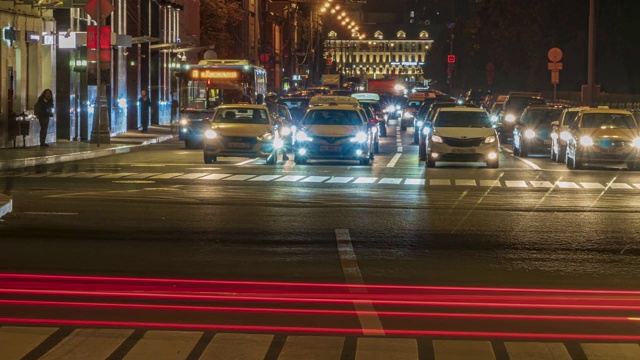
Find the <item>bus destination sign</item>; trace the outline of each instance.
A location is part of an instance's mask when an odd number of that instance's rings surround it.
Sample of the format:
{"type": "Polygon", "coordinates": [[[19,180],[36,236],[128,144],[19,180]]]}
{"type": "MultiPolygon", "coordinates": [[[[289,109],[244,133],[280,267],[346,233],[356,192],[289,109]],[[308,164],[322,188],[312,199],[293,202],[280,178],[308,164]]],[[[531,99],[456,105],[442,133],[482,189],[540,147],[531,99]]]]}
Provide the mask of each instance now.
{"type": "Polygon", "coordinates": [[[227,70],[201,69],[192,69],[190,74],[192,79],[235,79],[239,78],[239,71],[227,70]]]}

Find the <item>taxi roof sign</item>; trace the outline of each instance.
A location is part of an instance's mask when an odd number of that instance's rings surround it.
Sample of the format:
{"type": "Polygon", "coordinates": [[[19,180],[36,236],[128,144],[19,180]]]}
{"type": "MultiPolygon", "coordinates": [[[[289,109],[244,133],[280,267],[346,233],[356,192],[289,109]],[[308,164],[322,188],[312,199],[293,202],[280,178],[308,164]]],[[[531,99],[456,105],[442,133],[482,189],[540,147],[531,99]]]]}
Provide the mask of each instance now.
{"type": "Polygon", "coordinates": [[[341,105],[359,105],[358,100],[350,96],[321,95],[316,95],[311,98],[309,102],[309,106],[320,105],[326,105],[330,104],[341,105]]]}
{"type": "Polygon", "coordinates": [[[367,101],[380,101],[380,96],[376,93],[353,93],[355,94],[351,94],[351,97],[358,99],[356,100],[367,101]]]}

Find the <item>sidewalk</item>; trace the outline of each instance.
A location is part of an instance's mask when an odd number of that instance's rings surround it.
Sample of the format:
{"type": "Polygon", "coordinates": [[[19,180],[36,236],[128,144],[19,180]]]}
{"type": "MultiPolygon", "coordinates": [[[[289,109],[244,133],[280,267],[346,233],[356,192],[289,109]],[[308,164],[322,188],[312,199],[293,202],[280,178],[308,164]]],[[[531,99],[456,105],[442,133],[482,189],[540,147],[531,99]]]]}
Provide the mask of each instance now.
{"type": "MultiPolygon", "coordinates": [[[[142,133],[134,130],[119,134],[110,139],[110,144],[103,144],[99,146],[85,142],[62,140],[52,144],[48,147],[21,147],[0,149],[0,171],[25,168],[33,166],[80,160],[88,159],[131,152],[141,149],[151,144],[169,140],[174,137],[168,124],[160,126],[149,126],[149,133],[142,133]]],[[[10,197],[0,194],[0,218],[13,210],[10,197]]],[[[16,143],[18,147],[21,143],[19,138],[16,143]]]]}

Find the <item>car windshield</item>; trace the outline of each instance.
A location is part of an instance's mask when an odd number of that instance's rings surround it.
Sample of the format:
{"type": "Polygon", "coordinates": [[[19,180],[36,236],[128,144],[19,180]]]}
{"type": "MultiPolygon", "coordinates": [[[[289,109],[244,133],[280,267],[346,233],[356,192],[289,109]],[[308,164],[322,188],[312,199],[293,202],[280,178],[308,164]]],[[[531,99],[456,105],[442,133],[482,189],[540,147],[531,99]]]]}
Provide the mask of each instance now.
{"type": "Polygon", "coordinates": [[[638,127],[632,116],[625,114],[596,113],[590,113],[588,114],[584,114],[581,123],[581,127],[586,128],[615,129],[634,129],[638,127]]]}
{"type": "Polygon", "coordinates": [[[445,111],[437,113],[434,123],[434,127],[476,127],[483,128],[492,127],[492,124],[487,114],[483,112],[469,111],[445,111]]]}
{"type": "Polygon", "coordinates": [[[566,110],[563,116],[561,125],[568,125],[572,123],[576,118],[580,111],[581,110],[566,110]]]}
{"type": "Polygon", "coordinates": [[[208,111],[182,111],[181,114],[181,118],[186,119],[193,121],[199,121],[207,119],[211,119],[214,113],[214,111],[210,110],[208,111]]]}
{"type": "Polygon", "coordinates": [[[540,98],[518,97],[509,98],[505,105],[505,111],[520,114],[529,106],[534,105],[545,105],[545,100],[540,98]]]}
{"type": "Polygon", "coordinates": [[[541,125],[550,125],[551,122],[559,120],[559,119],[562,114],[563,109],[530,109],[525,112],[520,120],[522,124],[530,125],[534,126],[541,125]]]}
{"type": "Polygon", "coordinates": [[[363,125],[363,121],[357,111],[353,110],[313,110],[308,112],[302,121],[302,124],[307,126],[312,125],[363,125]]]}
{"type": "Polygon", "coordinates": [[[222,108],[217,111],[213,123],[227,123],[250,124],[269,124],[269,115],[265,109],[233,108],[222,108]]]}

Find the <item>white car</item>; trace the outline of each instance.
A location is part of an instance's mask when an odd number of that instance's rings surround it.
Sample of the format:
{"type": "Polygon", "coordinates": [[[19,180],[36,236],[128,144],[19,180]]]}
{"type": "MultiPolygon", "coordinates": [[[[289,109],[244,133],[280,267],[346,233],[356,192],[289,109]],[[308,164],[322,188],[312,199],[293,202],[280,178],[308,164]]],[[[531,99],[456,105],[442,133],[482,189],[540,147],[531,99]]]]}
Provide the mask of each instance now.
{"type": "Polygon", "coordinates": [[[486,162],[487,166],[491,168],[499,168],[499,142],[498,135],[488,114],[485,110],[476,108],[454,107],[439,109],[429,127],[429,135],[427,145],[427,167],[434,167],[438,161],[486,162]]]}
{"type": "Polygon", "coordinates": [[[551,140],[552,142],[550,155],[551,159],[557,162],[565,162],[567,142],[570,139],[571,135],[569,127],[573,123],[580,112],[590,108],[588,107],[576,107],[574,108],[570,108],[564,109],[560,119],[551,123],[552,127],[551,140]]]}

